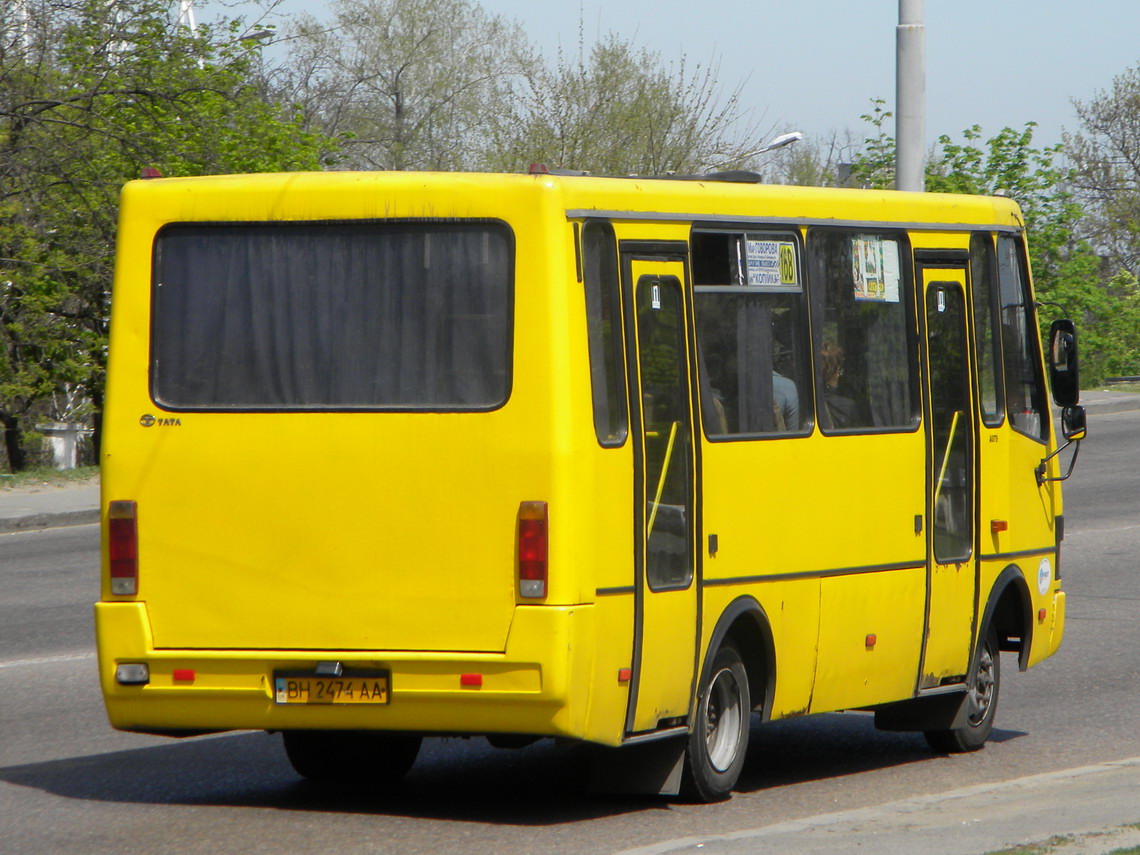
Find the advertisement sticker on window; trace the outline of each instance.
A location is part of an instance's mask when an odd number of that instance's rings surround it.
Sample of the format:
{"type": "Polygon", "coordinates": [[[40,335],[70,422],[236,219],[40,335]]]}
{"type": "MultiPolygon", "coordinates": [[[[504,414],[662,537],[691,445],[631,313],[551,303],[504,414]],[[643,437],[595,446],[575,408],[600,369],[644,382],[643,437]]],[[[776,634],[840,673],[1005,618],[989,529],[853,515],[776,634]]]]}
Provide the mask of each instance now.
{"type": "Polygon", "coordinates": [[[854,284],[854,299],[858,301],[870,301],[895,303],[899,302],[900,265],[898,241],[871,235],[860,235],[852,239],[852,269],[854,284]]]}

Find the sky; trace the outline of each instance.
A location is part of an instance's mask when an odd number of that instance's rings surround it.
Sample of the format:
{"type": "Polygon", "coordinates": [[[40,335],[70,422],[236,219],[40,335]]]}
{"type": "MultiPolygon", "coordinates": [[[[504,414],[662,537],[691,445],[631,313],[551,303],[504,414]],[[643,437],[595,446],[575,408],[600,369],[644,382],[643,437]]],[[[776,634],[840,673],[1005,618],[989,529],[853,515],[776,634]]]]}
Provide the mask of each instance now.
{"type": "MultiPolygon", "coordinates": [[[[870,111],[872,98],[883,98],[892,109],[895,95],[895,33],[898,22],[898,0],[601,0],[479,0],[485,11],[517,20],[529,38],[552,61],[559,47],[576,52],[581,24],[587,46],[610,31],[660,54],[667,64],[686,56],[687,65],[719,62],[719,82],[725,95],[742,83],[741,104],[757,127],[777,133],[796,130],[816,138],[852,130],[860,140],[870,132],[859,116],[870,111]]],[[[927,138],[930,143],[943,133],[954,136],[978,123],[986,139],[1007,126],[1020,129],[1031,120],[1039,125],[1033,140],[1038,146],[1061,142],[1062,132],[1080,130],[1071,100],[1085,101],[1110,88],[1114,77],[1140,63],[1140,0],[925,0],[927,138]]],[[[330,0],[284,0],[286,9],[305,9],[320,18],[330,0]]]]}

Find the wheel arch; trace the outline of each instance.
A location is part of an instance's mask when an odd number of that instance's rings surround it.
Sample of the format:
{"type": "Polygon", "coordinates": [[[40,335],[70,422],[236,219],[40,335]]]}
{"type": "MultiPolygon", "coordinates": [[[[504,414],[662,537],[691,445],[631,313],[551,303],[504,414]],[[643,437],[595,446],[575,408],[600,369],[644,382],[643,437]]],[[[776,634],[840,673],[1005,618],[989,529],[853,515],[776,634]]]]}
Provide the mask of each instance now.
{"type": "Polygon", "coordinates": [[[760,708],[762,719],[769,719],[775,689],[776,671],[774,644],[769,620],[762,606],[751,596],[743,595],[732,601],[721,614],[713,630],[702,660],[700,687],[704,686],[705,675],[709,674],[716,653],[726,640],[732,640],[743,659],[748,678],[749,688],[753,709],[760,708]]]}
{"type": "Polygon", "coordinates": [[[999,575],[991,588],[979,627],[979,638],[992,623],[998,635],[999,649],[1009,651],[1018,651],[1019,671],[1027,670],[1033,635],[1032,600],[1023,571],[1017,564],[1010,564],[999,575]]]}

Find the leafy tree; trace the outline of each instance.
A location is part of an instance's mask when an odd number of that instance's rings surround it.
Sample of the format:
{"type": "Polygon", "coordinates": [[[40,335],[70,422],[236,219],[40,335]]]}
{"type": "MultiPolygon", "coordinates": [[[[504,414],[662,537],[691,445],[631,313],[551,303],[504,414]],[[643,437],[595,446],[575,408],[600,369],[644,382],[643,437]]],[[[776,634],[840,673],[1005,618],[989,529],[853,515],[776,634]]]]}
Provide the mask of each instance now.
{"type": "Polygon", "coordinates": [[[306,130],[297,115],[264,97],[257,42],[248,39],[238,19],[192,32],[172,22],[166,0],[84,0],[69,6],[29,0],[27,22],[5,19],[0,34],[0,202],[6,216],[0,224],[0,406],[9,466],[18,469],[27,457],[21,444],[24,420],[65,385],[81,386],[97,414],[101,407],[110,284],[119,187],[150,165],[169,175],[318,168],[327,149],[324,139],[306,130]]]}
{"type": "MultiPolygon", "coordinates": [[[[1034,122],[1019,131],[1006,127],[986,141],[979,125],[964,131],[959,142],[943,134],[928,158],[926,181],[927,191],[989,195],[1001,191],[1017,200],[1025,217],[1037,297],[1044,303],[1041,315],[1044,324],[1063,313],[1071,315],[1080,325],[1083,382],[1091,386],[1113,372],[1131,373],[1140,369],[1136,343],[1136,321],[1140,303],[1133,278],[1106,276],[1103,263],[1091,242],[1082,236],[1086,210],[1074,195],[1074,170],[1061,164],[1064,148],[1060,145],[1038,148],[1033,145],[1034,122]]],[[[894,141],[885,128],[890,115],[881,100],[874,100],[872,112],[862,117],[874,130],[855,162],[854,175],[863,186],[886,188],[894,185],[894,141]]]]}
{"type": "Polygon", "coordinates": [[[343,165],[359,168],[453,170],[478,168],[514,88],[534,60],[519,27],[501,16],[490,15],[469,0],[337,0],[333,6],[333,21],[327,24],[305,15],[294,26],[287,84],[292,99],[303,105],[307,116],[327,133],[343,140],[343,165]]]}
{"type": "Polygon", "coordinates": [[[852,163],[852,181],[857,186],[876,189],[888,189],[894,187],[896,153],[894,137],[887,133],[887,122],[895,115],[886,109],[886,100],[876,98],[871,101],[872,107],[871,112],[860,115],[861,120],[873,127],[873,136],[865,138],[863,150],[857,154],[852,163]]]}
{"type": "Polygon", "coordinates": [[[537,65],[526,75],[527,88],[515,104],[511,121],[504,126],[494,148],[501,154],[490,158],[487,165],[493,169],[520,170],[532,162],[544,162],[547,166],[616,175],[637,174],[696,173],[711,170],[747,168],[752,165],[750,153],[761,143],[754,127],[741,128],[740,87],[721,100],[716,65],[690,67],[684,58],[674,67],[664,65],[659,56],[611,33],[596,43],[587,55],[580,38],[578,56],[571,60],[560,50],[556,66],[537,65]]]}

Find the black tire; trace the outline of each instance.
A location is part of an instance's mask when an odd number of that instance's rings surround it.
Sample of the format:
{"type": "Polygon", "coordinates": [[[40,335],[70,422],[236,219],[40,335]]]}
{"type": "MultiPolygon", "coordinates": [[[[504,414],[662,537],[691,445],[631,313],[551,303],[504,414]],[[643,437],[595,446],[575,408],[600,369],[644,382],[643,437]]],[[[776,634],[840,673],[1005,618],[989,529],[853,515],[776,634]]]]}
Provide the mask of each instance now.
{"type": "Polygon", "coordinates": [[[422,737],[414,735],[392,735],[369,731],[286,731],[282,734],[286,754],[295,771],[305,778],[323,783],[350,784],[357,786],[385,787],[399,781],[411,768],[419,752],[422,737]]]}
{"type": "Polygon", "coordinates": [[[713,802],[726,799],[737,782],[744,764],[747,748],[751,715],[751,706],[748,677],[742,658],[732,642],[726,641],[716,654],[708,673],[703,678],[687,747],[682,784],[682,796],[694,801],[713,802]]]}
{"type": "Polygon", "coordinates": [[[929,745],[935,750],[944,753],[964,753],[982,749],[993,728],[999,698],[1000,682],[1000,662],[998,638],[992,625],[985,634],[972,666],[967,692],[968,715],[966,724],[959,728],[924,732],[929,745]]]}

